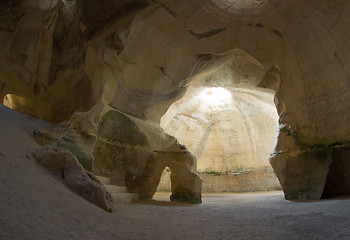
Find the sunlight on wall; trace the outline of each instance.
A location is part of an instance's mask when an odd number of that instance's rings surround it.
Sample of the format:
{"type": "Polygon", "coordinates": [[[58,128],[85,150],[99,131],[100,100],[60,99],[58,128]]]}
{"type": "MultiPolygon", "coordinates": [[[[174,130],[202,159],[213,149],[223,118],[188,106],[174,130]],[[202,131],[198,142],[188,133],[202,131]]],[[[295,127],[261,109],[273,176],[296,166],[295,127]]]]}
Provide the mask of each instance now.
{"type": "Polygon", "coordinates": [[[232,96],[230,92],[224,88],[220,87],[212,87],[210,88],[205,88],[199,95],[200,101],[201,101],[206,104],[212,109],[220,109],[220,106],[225,105],[232,101],[232,96]]]}
{"type": "Polygon", "coordinates": [[[6,94],[4,97],[2,105],[3,104],[5,106],[10,107],[8,108],[12,108],[12,106],[10,94],[6,94]]]}
{"type": "Polygon", "coordinates": [[[197,157],[197,166],[199,172],[211,172],[209,171],[221,172],[234,171],[240,168],[252,168],[269,166],[268,157],[273,151],[276,140],[276,133],[278,129],[278,117],[274,101],[274,93],[270,91],[260,90],[230,88],[201,86],[190,86],[183,98],[173,104],[168,110],[161,120],[161,127],[169,134],[177,138],[179,142],[187,147],[197,157]]]}

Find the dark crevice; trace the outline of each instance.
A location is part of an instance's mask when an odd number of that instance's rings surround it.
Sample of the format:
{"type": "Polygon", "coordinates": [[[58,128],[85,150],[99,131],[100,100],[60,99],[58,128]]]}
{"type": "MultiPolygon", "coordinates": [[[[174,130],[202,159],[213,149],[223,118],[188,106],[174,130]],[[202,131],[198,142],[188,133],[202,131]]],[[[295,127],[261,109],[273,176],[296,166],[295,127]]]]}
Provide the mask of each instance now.
{"type": "Polygon", "coordinates": [[[56,18],[57,12],[56,10],[55,14],[52,19],[49,25],[48,24],[48,29],[49,31],[51,27],[56,18]]]}
{"type": "Polygon", "coordinates": [[[271,31],[275,34],[280,37],[284,37],[283,33],[280,31],[275,29],[271,29],[271,31]]]}
{"type": "Polygon", "coordinates": [[[0,88],[0,92],[4,89],[5,85],[5,81],[4,84],[3,82],[0,88]]]}
{"type": "Polygon", "coordinates": [[[160,70],[162,74],[170,79],[171,79],[172,83],[173,81],[174,86],[176,86],[175,81],[165,70],[164,67],[159,67],[160,70]]]}
{"type": "MultiPolygon", "coordinates": [[[[85,34],[86,39],[90,40],[97,32],[100,32],[107,28],[111,26],[122,19],[132,15],[136,16],[136,14],[145,8],[149,6],[148,1],[139,1],[137,2],[131,2],[122,6],[117,9],[113,10],[109,10],[99,4],[94,7],[103,7],[106,12],[103,12],[102,16],[106,16],[104,18],[98,19],[89,20],[89,16],[81,16],[82,22],[87,26],[87,30],[85,34]]],[[[84,7],[89,9],[89,14],[94,15],[91,12],[93,7],[84,7]]]]}
{"type": "Polygon", "coordinates": [[[227,27],[220,27],[222,28],[217,28],[211,29],[201,32],[195,32],[192,30],[188,28],[186,28],[189,33],[194,36],[200,38],[198,39],[206,38],[210,37],[219,33],[227,29],[225,28],[227,27]]]}
{"type": "Polygon", "coordinates": [[[155,0],[152,1],[157,4],[161,7],[165,9],[168,13],[174,17],[183,24],[187,32],[192,35],[200,39],[205,38],[207,38],[217,34],[227,29],[226,28],[226,27],[215,28],[203,31],[204,32],[196,32],[191,29],[185,22],[178,18],[178,14],[174,11],[168,7],[166,5],[155,0]]]}
{"type": "Polygon", "coordinates": [[[159,5],[164,8],[167,12],[176,18],[178,18],[178,17],[177,13],[168,7],[164,4],[157,1],[153,0],[153,2],[159,5]]]}
{"type": "Polygon", "coordinates": [[[345,195],[350,195],[350,163],[348,160],[350,157],[350,145],[341,147],[333,149],[332,156],[332,162],[329,168],[329,170],[322,195],[322,199],[328,198],[345,195]]]}
{"type": "Polygon", "coordinates": [[[250,27],[255,27],[262,28],[266,29],[270,31],[279,37],[282,37],[283,39],[284,35],[283,32],[279,30],[275,29],[272,29],[264,27],[261,23],[258,23],[254,25],[250,23],[247,23],[249,24],[245,24],[250,27]]]}
{"type": "Polygon", "coordinates": [[[339,57],[337,53],[334,53],[334,57],[340,64],[344,69],[344,63],[343,62],[339,57]]]}

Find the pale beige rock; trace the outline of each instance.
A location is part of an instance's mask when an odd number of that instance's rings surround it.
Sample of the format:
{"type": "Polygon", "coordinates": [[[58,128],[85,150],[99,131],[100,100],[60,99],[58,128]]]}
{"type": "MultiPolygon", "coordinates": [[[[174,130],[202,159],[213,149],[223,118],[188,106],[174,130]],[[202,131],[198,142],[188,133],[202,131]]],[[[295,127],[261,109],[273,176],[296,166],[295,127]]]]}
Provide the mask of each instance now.
{"type": "MultiPolygon", "coordinates": [[[[281,186],[272,168],[270,167],[259,169],[242,169],[235,172],[219,172],[197,173],[202,181],[202,193],[209,193],[232,192],[254,192],[263,191],[282,190],[281,186]]],[[[157,191],[162,192],[171,192],[171,171],[168,167],[162,172],[161,180],[157,188],[157,191]]]]}
{"type": "MultiPolygon", "coordinates": [[[[278,130],[278,116],[274,101],[274,90],[278,90],[279,72],[274,70],[266,71],[259,62],[240,49],[235,49],[232,51],[218,55],[207,54],[199,57],[193,71],[193,76],[189,79],[188,88],[185,95],[171,106],[161,120],[161,127],[170,135],[174,136],[192,152],[197,157],[197,170],[203,174],[214,174],[218,175],[256,169],[256,174],[262,173],[261,178],[267,181],[275,181],[278,185],[276,177],[265,174],[259,170],[263,168],[271,169],[268,159],[276,144],[276,137],[278,130]]],[[[206,190],[219,191],[239,191],[247,188],[244,181],[240,182],[241,187],[234,186],[227,182],[226,188],[222,186],[223,181],[206,182],[212,186],[206,190]],[[215,190],[215,183],[219,186],[215,190]]],[[[249,188],[259,190],[268,190],[269,186],[261,184],[261,187],[249,188]]]]}
{"type": "Polygon", "coordinates": [[[201,180],[197,174],[196,165],[196,158],[184,147],[178,144],[176,139],[164,133],[161,128],[116,110],[111,110],[103,116],[96,131],[97,141],[94,147],[93,153],[94,157],[92,171],[98,175],[110,178],[112,184],[120,186],[126,186],[130,192],[138,193],[140,199],[148,198],[152,198],[155,193],[162,175],[163,170],[167,165],[171,170],[171,189],[172,193],[171,200],[183,202],[201,203],[201,180]]]}
{"type": "Polygon", "coordinates": [[[348,94],[338,89],[347,89],[347,77],[345,69],[349,60],[344,53],[349,48],[342,36],[346,35],[346,16],[331,10],[338,8],[346,11],[350,8],[347,2],[342,2],[331,8],[324,2],[318,4],[314,12],[313,3],[305,3],[301,1],[286,1],[279,3],[275,1],[261,1],[261,5],[254,6],[254,1],[241,5],[236,2],[226,1],[165,1],[160,4],[154,3],[149,7],[141,11],[147,5],[140,0],[134,9],[126,7],[131,1],[124,1],[114,5],[110,1],[98,2],[92,16],[88,6],[77,2],[73,4],[69,1],[55,2],[43,2],[39,6],[32,0],[25,3],[19,1],[16,6],[12,4],[5,5],[11,13],[2,12],[4,26],[1,31],[1,78],[5,85],[1,92],[1,97],[8,93],[26,98],[41,117],[49,119],[67,119],[67,113],[82,109],[88,110],[90,105],[85,102],[92,98],[95,103],[101,99],[105,82],[113,79],[116,89],[109,99],[115,97],[114,104],[126,112],[133,112],[158,121],[167,108],[163,103],[175,98],[176,94],[180,92],[184,80],[189,76],[197,55],[209,53],[222,53],[239,47],[260,61],[267,70],[273,65],[280,68],[283,79],[278,99],[286,108],[278,110],[283,114],[283,122],[299,129],[309,144],[314,144],[316,140],[314,133],[322,141],[331,143],[337,140],[347,141],[348,126],[345,119],[340,117],[347,107],[348,94]],[[85,55],[83,34],[91,35],[92,42],[87,44],[90,49],[97,48],[94,55],[85,55]],[[301,13],[309,18],[311,24],[293,24],[301,13]],[[111,14],[122,9],[129,9],[130,13],[114,19],[111,14]],[[240,12],[247,15],[243,17],[231,9],[248,9],[260,9],[252,12],[240,12]],[[152,108],[158,116],[147,115],[148,108],[152,108]],[[52,67],[48,69],[47,59],[54,58],[52,67]],[[94,59],[100,61],[99,65],[87,64],[94,59]],[[79,13],[82,21],[75,19],[74,11],[79,13]],[[314,13],[323,12],[321,21],[314,13]],[[101,31],[91,32],[94,27],[101,27],[101,31]],[[109,5],[111,9],[101,8],[103,4],[109,5]],[[324,36],[322,41],[317,40],[318,35],[324,36]],[[341,52],[336,46],[342,46],[345,50],[341,52]],[[109,68],[109,73],[104,74],[104,68],[109,68]],[[230,2],[232,7],[222,9],[230,2]],[[60,41],[65,33],[68,38],[60,41]],[[54,19],[55,14],[62,16],[54,19]],[[24,38],[24,42],[15,40],[24,38]],[[73,64],[64,64],[72,60],[73,64]],[[45,42],[45,47],[39,48],[45,42]],[[34,95],[39,90],[40,94],[34,95]]]}
{"type": "Polygon", "coordinates": [[[109,212],[112,212],[114,208],[113,204],[113,200],[110,194],[106,190],[105,188],[96,177],[95,175],[89,172],[83,168],[73,154],[66,150],[51,146],[45,146],[34,153],[34,157],[37,159],[40,164],[46,168],[51,172],[60,178],[62,178],[64,182],[72,191],[76,193],[105,210],[109,212]]]}
{"type": "MultiPolygon", "coordinates": [[[[69,1],[43,1],[39,3],[35,0],[4,3],[1,9],[5,9],[0,13],[2,17],[0,39],[1,63],[0,76],[3,80],[0,84],[4,84],[0,93],[0,98],[3,99],[6,94],[11,94],[13,107],[19,111],[51,121],[57,121],[68,120],[75,111],[87,111],[96,103],[100,101],[103,94],[104,81],[96,83],[85,69],[86,45],[96,27],[105,26],[106,21],[113,19],[116,12],[125,10],[125,6],[134,1],[126,1],[115,4],[111,1],[99,2],[95,7],[92,18],[89,9],[89,4],[79,1],[75,2],[69,1]],[[104,8],[104,4],[112,4],[111,8],[104,8]],[[109,14],[103,13],[106,9],[110,10],[109,14]],[[101,11],[100,15],[95,11],[101,11]],[[82,24],[86,27],[81,28],[82,24]]],[[[143,0],[132,7],[136,12],[146,6],[143,0]]],[[[113,27],[115,28],[123,26],[122,24],[113,27]]],[[[99,75],[98,80],[105,75],[99,75]]],[[[128,17],[128,14],[122,16],[128,17]]]]}
{"type": "MultiPolygon", "coordinates": [[[[171,104],[180,98],[199,56],[216,55],[239,48],[258,60],[264,69],[279,68],[280,86],[275,98],[282,128],[274,154],[271,160],[284,188],[287,198],[305,199],[319,198],[325,183],[328,191],[348,186],[348,175],[338,169],[346,169],[349,157],[346,149],[338,150],[335,146],[350,142],[349,106],[350,27],[350,2],[342,0],[192,0],[154,0],[141,5],[145,1],[81,0],[18,0],[0,2],[0,100],[8,94],[12,108],[52,121],[68,120],[75,111],[86,112],[97,102],[108,103],[157,125],[171,104]],[[319,154],[330,151],[324,159],[319,154]]],[[[2,234],[8,239],[30,236],[44,238],[49,235],[56,239],[67,238],[67,233],[73,238],[144,238],[172,238],[168,230],[174,226],[179,226],[178,238],[226,238],[227,229],[238,221],[249,222],[233,234],[239,238],[310,238],[327,239],[348,237],[347,201],[331,201],[307,204],[283,203],[265,196],[252,204],[251,198],[227,198],[237,205],[230,204],[220,207],[209,201],[209,212],[186,208],[180,217],[171,209],[166,210],[156,218],[149,220],[155,209],[142,207],[125,212],[126,221],[108,218],[91,209],[89,204],[83,204],[59,185],[51,182],[25,156],[26,149],[38,147],[30,139],[26,123],[18,130],[12,123],[0,121],[2,127],[1,168],[1,222],[2,234]],[[63,199],[71,203],[66,213],[61,211],[63,199]],[[287,220],[294,222],[294,228],[300,230],[297,237],[290,227],[287,220]],[[264,222],[264,226],[255,231],[249,228],[255,222],[258,227],[264,222]],[[187,222],[197,213],[198,221],[187,222]],[[251,211],[262,203],[261,211],[251,211]],[[115,231],[115,224],[120,224],[121,230],[115,231]],[[96,225],[96,215],[103,226],[96,225]],[[219,216],[208,219],[213,212],[219,216]],[[132,231],[135,226],[143,232],[132,231]],[[160,228],[155,234],[152,226],[160,228]],[[286,209],[294,214],[286,215],[286,209]],[[270,214],[267,222],[265,212],[270,214]],[[258,214],[252,218],[251,212],[258,214]]],[[[74,126],[92,135],[95,121],[81,115],[74,126]]],[[[262,86],[278,87],[278,83],[266,81],[262,86]]],[[[274,72],[264,74],[267,80],[274,72]]]]}
{"type": "MultiPolygon", "coordinates": [[[[259,61],[264,69],[279,68],[280,86],[275,98],[281,123],[290,126],[298,137],[298,144],[310,149],[325,148],[350,141],[348,117],[350,111],[349,78],[348,67],[350,63],[349,53],[350,45],[348,40],[350,3],[346,1],[286,0],[247,1],[209,0],[192,1],[178,0],[154,1],[113,1],[105,0],[96,2],[74,1],[47,1],[28,0],[24,1],[8,1],[1,3],[0,44],[0,99],[8,94],[15,109],[52,121],[68,120],[74,112],[88,111],[93,105],[102,101],[155,124],[159,124],[161,118],[170,106],[184,94],[186,83],[196,67],[198,56],[217,55],[239,48],[259,61]]],[[[292,147],[291,142],[284,143],[281,136],[275,152],[292,147]]],[[[278,87],[279,83],[266,81],[263,86],[278,87]]],[[[276,72],[265,73],[266,80],[276,72]]]]}
{"type": "Polygon", "coordinates": [[[284,191],[286,199],[291,200],[295,199],[300,200],[315,200],[320,199],[323,193],[326,180],[332,160],[332,153],[330,149],[317,149],[315,150],[310,150],[295,152],[289,154],[283,153],[274,155],[270,160],[271,164],[272,165],[284,191]]]}
{"type": "Polygon", "coordinates": [[[117,214],[109,214],[75,194],[58,181],[52,179],[44,169],[30,156],[30,152],[40,148],[32,138],[32,133],[35,129],[48,128],[49,124],[39,120],[31,118],[0,105],[0,172],[0,236],[1,240],[25,239],[33,237],[37,239],[64,239],[68,238],[73,240],[90,239],[127,239],[144,240],[145,238],[170,240],[179,239],[211,239],[215,238],[232,239],[232,233],[236,238],[257,240],[262,239],[271,239],[271,236],[283,239],[309,239],[328,240],[334,238],[344,239],[349,235],[350,213],[350,200],[345,198],[328,201],[296,202],[292,201],[284,201],[282,192],[269,192],[234,194],[204,194],[202,206],[192,206],[181,204],[175,204],[168,202],[169,194],[156,194],[157,201],[147,201],[148,204],[119,204],[117,214]],[[297,236],[294,229],[298,229],[297,236]]]}
{"type": "Polygon", "coordinates": [[[77,131],[81,134],[96,136],[96,129],[101,117],[105,112],[109,110],[101,101],[100,103],[98,103],[87,112],[75,112],[70,119],[69,122],[73,129],[77,131]]]}

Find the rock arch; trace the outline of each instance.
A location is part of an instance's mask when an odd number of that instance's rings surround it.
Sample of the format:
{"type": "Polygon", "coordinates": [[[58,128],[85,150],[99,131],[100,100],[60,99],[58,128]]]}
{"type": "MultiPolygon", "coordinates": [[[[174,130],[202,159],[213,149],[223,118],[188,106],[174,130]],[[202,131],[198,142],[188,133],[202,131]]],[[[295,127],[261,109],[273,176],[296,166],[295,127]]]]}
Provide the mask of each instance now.
{"type": "Polygon", "coordinates": [[[275,147],[278,129],[278,117],[274,101],[274,96],[280,82],[280,76],[277,68],[273,67],[269,70],[265,70],[259,62],[239,48],[225,53],[216,55],[210,54],[201,55],[194,66],[193,75],[188,80],[188,87],[185,95],[171,106],[167,112],[162,118],[161,123],[162,128],[169,134],[176,137],[181,143],[187,146],[197,159],[197,168],[203,181],[203,191],[224,191],[228,192],[237,191],[252,191],[277,189],[280,187],[268,160],[275,147]]]}

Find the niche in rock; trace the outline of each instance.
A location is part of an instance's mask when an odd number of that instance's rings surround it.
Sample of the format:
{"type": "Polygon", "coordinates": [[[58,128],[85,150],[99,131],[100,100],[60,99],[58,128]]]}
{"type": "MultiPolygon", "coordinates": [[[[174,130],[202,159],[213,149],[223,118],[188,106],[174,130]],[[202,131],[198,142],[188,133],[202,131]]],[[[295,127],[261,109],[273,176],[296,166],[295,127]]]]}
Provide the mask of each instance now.
{"type": "MultiPolygon", "coordinates": [[[[179,142],[187,147],[197,158],[197,169],[203,181],[202,192],[239,192],[281,189],[279,183],[268,161],[269,156],[273,152],[276,142],[276,137],[278,130],[278,116],[273,97],[280,78],[275,78],[267,72],[275,70],[265,71],[261,64],[242,50],[236,49],[227,53],[216,55],[205,55],[199,56],[193,75],[189,80],[187,91],[181,99],[172,104],[161,120],[161,126],[167,134],[174,136],[179,142]]],[[[160,184],[162,191],[166,188],[165,182],[160,184]]],[[[164,172],[163,178],[169,173],[164,172]]]]}
{"type": "Polygon", "coordinates": [[[36,116],[36,110],[35,106],[32,105],[31,102],[26,99],[26,98],[12,94],[6,94],[3,99],[3,105],[4,105],[19,112],[34,116],[36,116]]]}

